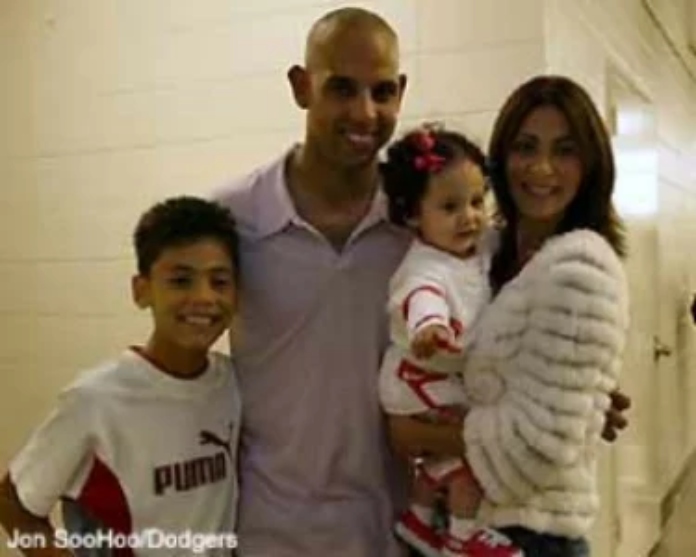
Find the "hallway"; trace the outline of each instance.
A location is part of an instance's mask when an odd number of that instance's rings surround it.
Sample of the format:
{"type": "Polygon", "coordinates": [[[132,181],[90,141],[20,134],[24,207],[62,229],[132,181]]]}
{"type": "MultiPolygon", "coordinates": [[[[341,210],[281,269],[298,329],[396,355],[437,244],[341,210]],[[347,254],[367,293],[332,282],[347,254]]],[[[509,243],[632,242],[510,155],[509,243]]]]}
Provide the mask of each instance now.
{"type": "Polygon", "coordinates": [[[692,460],[692,465],[683,483],[683,487],[676,497],[674,512],[665,529],[663,539],[650,557],[691,557],[696,555],[696,461],[692,460]]]}

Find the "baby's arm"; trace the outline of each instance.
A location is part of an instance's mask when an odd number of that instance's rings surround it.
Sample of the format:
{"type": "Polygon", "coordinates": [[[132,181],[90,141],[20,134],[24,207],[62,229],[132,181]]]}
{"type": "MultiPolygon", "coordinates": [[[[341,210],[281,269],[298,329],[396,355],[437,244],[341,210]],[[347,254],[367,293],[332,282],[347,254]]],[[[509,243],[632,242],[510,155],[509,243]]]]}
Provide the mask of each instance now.
{"type": "Polygon", "coordinates": [[[410,340],[411,352],[418,358],[430,358],[438,351],[457,353],[461,350],[456,341],[456,334],[451,327],[451,312],[446,300],[444,290],[437,285],[424,283],[415,286],[406,294],[402,307],[403,314],[410,340]]]}

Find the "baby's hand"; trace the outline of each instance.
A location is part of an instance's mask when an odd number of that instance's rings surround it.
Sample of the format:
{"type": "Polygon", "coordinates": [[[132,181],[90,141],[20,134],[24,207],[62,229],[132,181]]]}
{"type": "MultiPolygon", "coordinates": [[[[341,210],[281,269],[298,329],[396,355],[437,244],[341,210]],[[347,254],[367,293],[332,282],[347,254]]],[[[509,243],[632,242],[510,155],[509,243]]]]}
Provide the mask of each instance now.
{"type": "Polygon", "coordinates": [[[411,351],[418,359],[427,359],[433,356],[436,351],[444,351],[452,353],[457,353],[461,352],[461,348],[456,344],[453,332],[448,328],[439,324],[434,324],[425,327],[417,332],[411,342],[411,351]]]}

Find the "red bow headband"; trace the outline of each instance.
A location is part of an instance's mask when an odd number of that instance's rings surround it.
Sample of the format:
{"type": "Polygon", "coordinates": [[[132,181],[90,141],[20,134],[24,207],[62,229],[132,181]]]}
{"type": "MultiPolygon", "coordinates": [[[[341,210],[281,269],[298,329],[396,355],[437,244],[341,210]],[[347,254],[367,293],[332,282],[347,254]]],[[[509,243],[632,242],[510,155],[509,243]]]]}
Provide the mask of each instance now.
{"type": "Polygon", "coordinates": [[[437,173],[445,166],[446,158],[433,152],[435,145],[435,139],[430,131],[424,130],[414,135],[413,142],[420,154],[414,158],[414,165],[417,170],[432,173],[437,173]]]}

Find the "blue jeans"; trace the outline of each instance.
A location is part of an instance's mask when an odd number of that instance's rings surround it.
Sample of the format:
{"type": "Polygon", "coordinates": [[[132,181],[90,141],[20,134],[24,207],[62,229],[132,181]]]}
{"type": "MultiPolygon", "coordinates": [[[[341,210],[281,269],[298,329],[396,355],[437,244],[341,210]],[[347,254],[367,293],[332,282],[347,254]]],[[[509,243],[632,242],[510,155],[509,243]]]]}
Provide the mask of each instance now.
{"type": "Polygon", "coordinates": [[[509,527],[497,529],[502,533],[508,537],[514,544],[525,552],[525,557],[590,557],[590,549],[587,540],[583,538],[571,538],[561,537],[540,533],[521,527],[509,527]]]}

